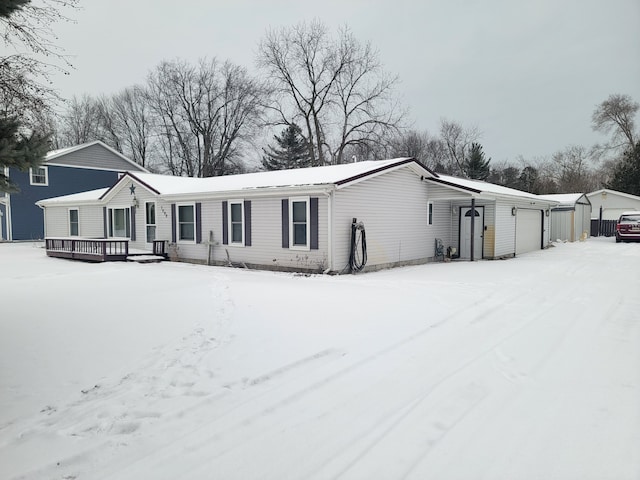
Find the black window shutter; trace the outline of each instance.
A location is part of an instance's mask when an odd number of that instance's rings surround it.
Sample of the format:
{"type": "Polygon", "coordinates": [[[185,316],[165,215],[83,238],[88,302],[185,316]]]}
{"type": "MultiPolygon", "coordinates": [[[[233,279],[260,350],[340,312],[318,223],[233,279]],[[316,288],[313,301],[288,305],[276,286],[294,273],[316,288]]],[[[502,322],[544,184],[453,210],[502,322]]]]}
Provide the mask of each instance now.
{"type": "Polygon", "coordinates": [[[244,200],[244,223],[245,231],[244,246],[251,246],[251,200],[244,200]]]}
{"type": "Polygon", "coordinates": [[[289,248],[289,203],[288,199],[282,199],[281,203],[282,205],[282,248],[289,248]]]}
{"type": "Polygon", "coordinates": [[[175,204],[171,204],[171,218],[172,238],[172,242],[175,243],[177,239],[176,212],[176,206],[175,204]]]}
{"type": "Polygon", "coordinates": [[[195,205],[195,217],[196,243],[198,244],[202,243],[202,232],[201,209],[201,204],[202,203],[198,202],[195,205]]]}
{"type": "Polygon", "coordinates": [[[107,211],[107,207],[103,207],[103,216],[104,238],[108,238],[108,226],[107,211]]]}
{"type": "Polygon", "coordinates": [[[136,241],[136,224],[135,220],[136,212],[136,207],[132,205],[130,214],[131,216],[131,223],[130,228],[131,226],[130,240],[132,241],[136,241]]]}
{"type": "Polygon", "coordinates": [[[223,200],[222,205],[222,243],[227,246],[228,243],[228,202],[223,200]]]}
{"type": "Polygon", "coordinates": [[[319,249],[318,242],[318,198],[313,196],[310,200],[310,249],[319,249]]]}

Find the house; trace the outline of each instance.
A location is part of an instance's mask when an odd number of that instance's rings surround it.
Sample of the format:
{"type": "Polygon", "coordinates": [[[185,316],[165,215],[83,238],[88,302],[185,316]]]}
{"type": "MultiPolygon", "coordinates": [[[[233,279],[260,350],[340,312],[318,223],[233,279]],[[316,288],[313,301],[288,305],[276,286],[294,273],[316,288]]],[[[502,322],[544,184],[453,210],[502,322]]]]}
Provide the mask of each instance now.
{"type": "Polygon", "coordinates": [[[627,211],[640,211],[640,197],[633,195],[608,189],[602,189],[586,194],[592,206],[591,218],[601,220],[618,220],[622,212],[627,211]]]}
{"type": "Polygon", "coordinates": [[[0,235],[2,240],[27,240],[44,238],[42,210],[35,205],[37,201],[51,197],[70,194],[113,185],[124,171],[148,172],[148,171],[100,141],[95,141],[89,143],[52,151],[47,154],[41,166],[34,168],[30,168],[28,172],[22,172],[13,168],[7,169],[10,180],[18,186],[20,191],[16,193],[0,195],[0,235]]]}
{"type": "MultiPolygon", "coordinates": [[[[501,258],[543,248],[548,244],[548,212],[556,203],[531,194],[490,184],[436,174],[411,157],[379,161],[369,161],[340,165],[207,178],[191,178],[127,172],[110,188],[43,200],[36,203],[44,210],[46,237],[127,239],[132,249],[150,250],[154,240],[166,240],[170,257],[179,260],[220,265],[235,264],[267,269],[339,273],[349,271],[350,257],[353,252],[352,233],[364,231],[366,238],[366,270],[401,265],[423,263],[434,259],[436,239],[468,259],[501,258]]],[[[358,253],[363,258],[364,246],[361,242],[358,253]]]]}
{"type": "Polygon", "coordinates": [[[557,201],[559,204],[551,209],[550,219],[550,234],[552,240],[556,240],[573,242],[577,240],[588,238],[590,235],[591,223],[591,204],[586,194],[578,193],[570,194],[556,194],[544,195],[543,197],[547,199],[557,201]]]}

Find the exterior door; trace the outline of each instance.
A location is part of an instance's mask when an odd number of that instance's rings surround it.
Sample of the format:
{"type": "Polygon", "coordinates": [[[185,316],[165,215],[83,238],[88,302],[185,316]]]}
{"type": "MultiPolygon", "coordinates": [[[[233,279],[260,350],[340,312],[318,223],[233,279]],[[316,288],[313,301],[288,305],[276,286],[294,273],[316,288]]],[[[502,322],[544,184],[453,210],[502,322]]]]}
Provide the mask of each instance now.
{"type": "MultiPolygon", "coordinates": [[[[471,217],[472,209],[469,207],[462,207],[460,211],[460,258],[467,259],[471,259],[471,217]]],[[[475,207],[474,226],[474,259],[481,259],[483,250],[484,216],[484,207],[475,207]]]]}

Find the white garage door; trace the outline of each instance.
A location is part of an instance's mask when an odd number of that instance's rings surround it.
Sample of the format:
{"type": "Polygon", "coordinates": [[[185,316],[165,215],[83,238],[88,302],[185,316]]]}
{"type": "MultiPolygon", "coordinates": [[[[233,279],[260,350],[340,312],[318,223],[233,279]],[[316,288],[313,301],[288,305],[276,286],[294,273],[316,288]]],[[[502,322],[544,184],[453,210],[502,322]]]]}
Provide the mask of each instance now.
{"type": "Polygon", "coordinates": [[[542,239],[542,216],[543,212],[539,210],[534,210],[518,209],[516,217],[516,255],[541,249],[542,239]]]}

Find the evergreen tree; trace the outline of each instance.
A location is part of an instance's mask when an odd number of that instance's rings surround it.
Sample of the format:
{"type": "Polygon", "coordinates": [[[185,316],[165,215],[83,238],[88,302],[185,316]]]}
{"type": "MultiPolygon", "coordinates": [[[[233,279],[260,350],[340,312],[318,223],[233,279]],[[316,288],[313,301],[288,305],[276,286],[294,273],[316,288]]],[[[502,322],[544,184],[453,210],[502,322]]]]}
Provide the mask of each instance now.
{"type": "Polygon", "coordinates": [[[606,186],[611,189],[630,194],[640,196],[640,141],[634,147],[627,150],[617,165],[615,166],[611,180],[606,186]]]}
{"type": "Polygon", "coordinates": [[[302,136],[300,128],[296,124],[292,124],[282,131],[281,135],[273,135],[278,147],[268,146],[268,150],[264,149],[265,156],[263,157],[262,164],[266,170],[278,170],[309,167],[312,165],[312,161],[308,144],[302,136]]]}
{"type": "Polygon", "coordinates": [[[38,166],[41,162],[49,148],[49,144],[48,137],[32,133],[28,135],[24,133],[20,133],[20,123],[15,119],[0,118],[0,192],[15,192],[17,188],[4,173],[4,167],[13,167],[25,172],[31,167],[38,166]]]}
{"type": "Polygon", "coordinates": [[[473,142],[471,146],[469,154],[465,159],[463,165],[463,172],[469,179],[486,180],[490,173],[490,169],[489,165],[491,160],[490,158],[485,160],[485,155],[480,144],[473,142]]]}

